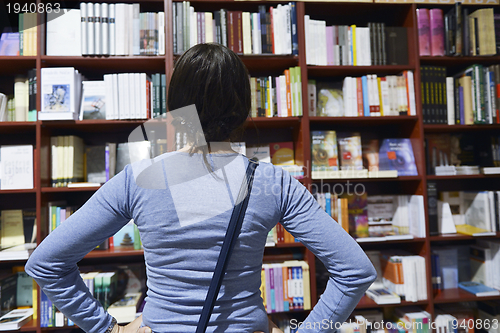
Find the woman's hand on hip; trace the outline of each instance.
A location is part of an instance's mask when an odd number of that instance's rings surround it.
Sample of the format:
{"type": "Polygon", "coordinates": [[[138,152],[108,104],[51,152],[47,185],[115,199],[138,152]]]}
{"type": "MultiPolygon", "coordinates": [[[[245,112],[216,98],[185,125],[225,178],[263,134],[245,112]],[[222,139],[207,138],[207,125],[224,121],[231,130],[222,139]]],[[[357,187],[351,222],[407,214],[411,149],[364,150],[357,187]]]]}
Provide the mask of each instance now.
{"type": "Polygon", "coordinates": [[[140,326],[142,322],[142,315],[140,315],[140,316],[130,323],[124,326],[119,325],[117,324],[113,330],[112,333],[151,333],[151,329],[147,326],[141,327],[140,326]]]}

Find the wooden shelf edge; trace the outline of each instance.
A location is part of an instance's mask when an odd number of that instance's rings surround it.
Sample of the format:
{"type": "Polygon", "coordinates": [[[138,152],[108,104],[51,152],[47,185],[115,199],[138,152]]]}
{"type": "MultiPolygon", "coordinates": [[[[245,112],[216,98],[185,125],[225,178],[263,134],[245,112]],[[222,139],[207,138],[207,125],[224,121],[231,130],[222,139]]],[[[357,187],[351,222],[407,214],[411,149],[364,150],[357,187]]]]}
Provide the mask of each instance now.
{"type": "Polygon", "coordinates": [[[36,122],[34,121],[23,121],[21,122],[13,121],[11,122],[0,122],[0,127],[10,127],[14,126],[23,127],[33,127],[33,130],[36,126],[36,122]]]}
{"type": "Polygon", "coordinates": [[[426,305],[430,302],[428,300],[424,300],[415,302],[401,301],[401,303],[382,304],[378,304],[374,301],[365,295],[364,295],[356,307],[356,309],[369,308],[395,307],[412,306],[417,305],[426,305]]]}
{"type": "Polygon", "coordinates": [[[453,241],[472,240],[486,238],[500,238],[500,232],[497,232],[496,235],[486,236],[472,236],[461,234],[446,234],[435,236],[430,236],[429,239],[432,242],[449,241],[453,241]]]}
{"type": "Polygon", "coordinates": [[[143,256],[145,252],[141,249],[142,250],[126,249],[117,249],[111,250],[107,249],[109,250],[94,250],[89,253],[85,256],[85,259],[94,258],[109,258],[114,257],[135,256],[143,256]]]}
{"type": "Polygon", "coordinates": [[[488,300],[500,300],[500,295],[494,296],[478,297],[459,288],[455,288],[453,289],[445,289],[440,291],[434,295],[433,302],[436,304],[450,303],[461,302],[475,301],[488,300]]]}
{"type": "Polygon", "coordinates": [[[42,187],[41,192],[44,193],[56,193],[75,192],[94,191],[98,190],[101,187],[77,187],[73,188],[63,187],[42,187]]]}
{"type": "Polygon", "coordinates": [[[24,189],[6,190],[0,190],[0,194],[17,194],[32,193],[36,193],[37,191],[37,189],[35,188],[31,189],[24,189]]]}
{"type": "Polygon", "coordinates": [[[474,179],[491,178],[495,178],[500,177],[500,174],[487,174],[489,175],[481,174],[475,174],[471,175],[456,175],[444,176],[428,175],[426,176],[427,180],[449,180],[468,179],[474,179]]]}

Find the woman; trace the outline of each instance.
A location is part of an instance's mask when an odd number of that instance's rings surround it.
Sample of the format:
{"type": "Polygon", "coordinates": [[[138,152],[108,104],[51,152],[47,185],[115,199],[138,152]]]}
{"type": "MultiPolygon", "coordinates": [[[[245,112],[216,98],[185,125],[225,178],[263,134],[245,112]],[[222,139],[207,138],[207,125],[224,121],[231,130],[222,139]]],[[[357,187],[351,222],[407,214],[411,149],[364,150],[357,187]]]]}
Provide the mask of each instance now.
{"type": "MultiPolygon", "coordinates": [[[[194,332],[237,194],[241,185],[248,159],[230,149],[229,139],[241,129],[250,111],[250,88],[247,69],[235,53],[218,44],[200,44],[186,51],[177,61],[169,86],[168,103],[169,111],[195,104],[196,116],[188,112],[175,116],[176,125],[184,127],[189,143],[185,149],[161,155],[151,164],[137,163],[130,165],[100,188],[84,205],[45,239],[31,255],[25,270],[34,278],[57,307],[86,332],[134,332],[139,325],[150,327],[154,333],[194,332]],[[133,217],[140,231],[146,261],[148,293],[142,318],[126,327],[115,325],[113,319],[90,294],[79,275],[77,262],[104,240],[114,234],[133,217]]],[[[344,322],[377,275],[369,260],[354,240],[324,212],[306,188],[280,168],[261,162],[257,168],[244,222],[226,272],[207,332],[269,332],[271,328],[259,293],[262,259],[268,232],[279,222],[323,262],[331,275],[324,293],[303,324],[302,332],[335,332],[334,322],[344,322]]]]}

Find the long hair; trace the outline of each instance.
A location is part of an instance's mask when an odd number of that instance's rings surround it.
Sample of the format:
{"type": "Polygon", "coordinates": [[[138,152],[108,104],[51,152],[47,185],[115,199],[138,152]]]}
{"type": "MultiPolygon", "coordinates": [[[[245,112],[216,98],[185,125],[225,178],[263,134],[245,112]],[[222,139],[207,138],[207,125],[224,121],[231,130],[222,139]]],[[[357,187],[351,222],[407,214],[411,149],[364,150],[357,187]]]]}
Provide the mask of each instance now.
{"type": "MultiPolygon", "coordinates": [[[[248,71],[242,61],[233,51],[219,44],[209,43],[194,46],[185,52],[176,62],[169,86],[167,103],[169,111],[190,105],[195,104],[206,142],[221,142],[234,139],[242,130],[251,108],[250,85],[248,71]]],[[[184,131],[187,135],[188,141],[196,146],[200,146],[200,133],[190,130],[190,119],[184,119],[178,120],[174,119],[174,126],[184,127],[184,131]]]]}

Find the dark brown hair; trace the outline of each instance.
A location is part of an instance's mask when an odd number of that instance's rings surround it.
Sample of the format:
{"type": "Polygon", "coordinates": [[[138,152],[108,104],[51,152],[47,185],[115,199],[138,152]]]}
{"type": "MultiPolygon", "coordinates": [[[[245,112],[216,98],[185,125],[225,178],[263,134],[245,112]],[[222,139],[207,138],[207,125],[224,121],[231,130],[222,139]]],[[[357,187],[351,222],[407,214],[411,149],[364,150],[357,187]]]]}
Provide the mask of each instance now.
{"type": "MultiPolygon", "coordinates": [[[[251,107],[250,86],[249,77],[247,69],[239,57],[233,51],[219,44],[210,43],[208,44],[199,44],[186,51],[176,62],[168,90],[168,109],[173,110],[190,105],[195,104],[206,142],[220,142],[232,139],[242,128],[249,114],[251,107]]],[[[183,119],[181,123],[186,123],[186,131],[188,135],[188,140],[199,146],[199,140],[196,133],[189,132],[189,119],[183,119]]]]}

